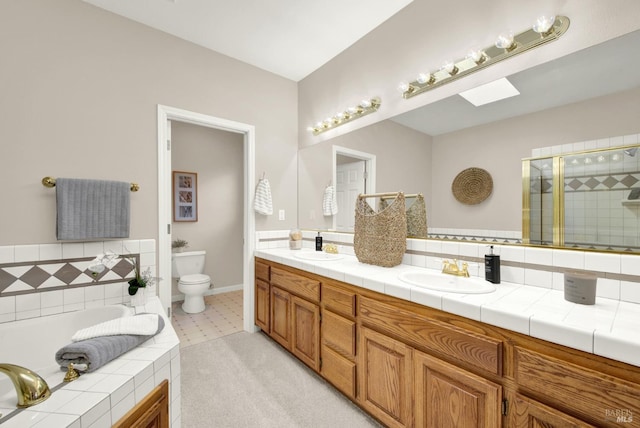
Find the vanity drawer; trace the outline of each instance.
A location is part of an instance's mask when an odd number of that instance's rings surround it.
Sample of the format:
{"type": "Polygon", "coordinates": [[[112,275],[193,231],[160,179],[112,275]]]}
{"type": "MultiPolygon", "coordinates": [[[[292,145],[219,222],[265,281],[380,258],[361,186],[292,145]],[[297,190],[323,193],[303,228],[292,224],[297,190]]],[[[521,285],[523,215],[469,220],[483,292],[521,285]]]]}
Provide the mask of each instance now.
{"type": "Polygon", "coordinates": [[[362,296],[359,301],[359,314],[363,324],[375,327],[417,347],[434,351],[445,357],[451,357],[495,375],[502,375],[502,357],[503,345],[502,341],[469,331],[464,330],[438,321],[428,319],[418,314],[402,308],[379,302],[362,296]]]}
{"type": "Polygon", "coordinates": [[[322,285],[322,301],[325,307],[330,309],[335,312],[350,317],[356,317],[356,293],[332,285],[330,281],[325,281],[322,285]]]}
{"type": "MultiPolygon", "coordinates": [[[[555,407],[561,407],[586,419],[605,422],[604,426],[616,426],[614,416],[613,421],[608,421],[607,415],[611,415],[616,409],[624,409],[634,416],[640,414],[640,385],[580,366],[568,361],[558,359],[516,346],[514,350],[515,354],[515,377],[519,386],[541,401],[545,401],[555,407]]],[[[640,420],[637,425],[629,423],[629,426],[640,426],[640,420]]]]}
{"type": "Polygon", "coordinates": [[[270,266],[266,264],[256,261],[255,264],[255,277],[268,282],[270,281],[270,266]]]}
{"type": "Polygon", "coordinates": [[[319,302],[320,298],[320,282],[288,271],[273,267],[271,270],[271,284],[277,286],[290,292],[314,302],[319,302]]]}
{"type": "Polygon", "coordinates": [[[322,365],[321,372],[322,376],[330,382],[337,388],[350,398],[355,399],[356,395],[356,363],[344,358],[328,347],[322,346],[322,365]]]}
{"type": "Polygon", "coordinates": [[[337,352],[346,357],[351,358],[355,358],[356,352],[356,326],[355,322],[342,317],[324,309],[322,320],[322,336],[323,344],[332,348],[337,352]]]}

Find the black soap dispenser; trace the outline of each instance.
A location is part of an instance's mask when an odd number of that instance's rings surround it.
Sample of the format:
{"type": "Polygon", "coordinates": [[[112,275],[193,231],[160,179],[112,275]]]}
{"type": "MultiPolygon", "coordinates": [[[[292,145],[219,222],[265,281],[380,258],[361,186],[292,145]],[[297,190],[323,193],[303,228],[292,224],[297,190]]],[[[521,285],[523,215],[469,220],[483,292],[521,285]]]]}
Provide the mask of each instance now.
{"type": "Polygon", "coordinates": [[[485,256],[485,279],[490,282],[496,284],[500,284],[500,256],[493,253],[493,245],[490,245],[490,253],[485,256]]]}
{"type": "Polygon", "coordinates": [[[319,230],[318,233],[315,239],[315,250],[318,251],[322,251],[323,245],[323,239],[319,230]]]}

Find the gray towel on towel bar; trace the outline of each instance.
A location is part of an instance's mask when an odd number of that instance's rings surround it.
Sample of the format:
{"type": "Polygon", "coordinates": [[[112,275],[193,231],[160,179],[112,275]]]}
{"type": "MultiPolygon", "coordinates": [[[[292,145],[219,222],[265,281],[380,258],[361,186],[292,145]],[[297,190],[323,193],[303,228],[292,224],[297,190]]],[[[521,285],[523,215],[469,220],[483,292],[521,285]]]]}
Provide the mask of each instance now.
{"type": "Polygon", "coordinates": [[[100,180],[57,178],[56,183],[57,223],[57,240],[72,240],[106,238],[129,238],[130,214],[130,183],[100,180]]]}
{"type": "Polygon", "coordinates": [[[87,364],[88,368],[87,372],[92,372],[119,356],[136,347],[160,332],[164,327],[164,319],[158,314],[158,328],[155,334],[151,335],[124,335],[104,336],[71,343],[63,347],[56,352],[55,359],[63,371],[67,371],[69,363],[78,364],[87,364]]]}

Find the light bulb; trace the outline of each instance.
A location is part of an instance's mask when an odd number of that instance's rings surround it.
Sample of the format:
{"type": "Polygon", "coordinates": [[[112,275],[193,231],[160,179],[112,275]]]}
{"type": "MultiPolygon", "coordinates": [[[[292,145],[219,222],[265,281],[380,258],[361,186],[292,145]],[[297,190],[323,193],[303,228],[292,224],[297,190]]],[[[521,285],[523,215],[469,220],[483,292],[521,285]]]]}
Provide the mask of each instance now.
{"type": "Polygon", "coordinates": [[[478,65],[486,61],[488,57],[484,51],[480,49],[473,49],[468,52],[468,53],[466,58],[471,60],[475,62],[478,65]]]}
{"type": "Polygon", "coordinates": [[[532,28],[535,32],[539,33],[544,36],[549,34],[552,29],[555,22],[555,15],[543,15],[538,17],[532,28]]]}
{"type": "Polygon", "coordinates": [[[361,101],[360,106],[363,108],[367,108],[371,107],[371,101],[366,99],[365,99],[361,101]]]}
{"type": "Polygon", "coordinates": [[[513,33],[509,31],[510,32],[501,33],[498,37],[495,43],[496,47],[504,49],[508,51],[512,50],[517,46],[514,42],[514,37],[513,33]]]}
{"type": "Polygon", "coordinates": [[[433,84],[435,81],[435,77],[430,73],[421,73],[417,76],[416,81],[420,84],[433,84]]]}
{"type": "Polygon", "coordinates": [[[448,60],[443,63],[443,64],[440,71],[444,71],[452,76],[456,74],[459,70],[456,66],[453,61],[449,60],[448,60]]]}
{"type": "Polygon", "coordinates": [[[592,158],[588,157],[584,159],[584,163],[588,165],[588,164],[592,164],[593,161],[592,158]]]}
{"type": "Polygon", "coordinates": [[[616,153],[612,155],[612,160],[615,161],[619,161],[621,158],[620,154],[618,153],[616,153]]]}
{"type": "Polygon", "coordinates": [[[408,91],[410,87],[410,85],[406,82],[400,82],[400,84],[398,86],[398,90],[403,93],[408,91]]]}
{"type": "Polygon", "coordinates": [[[349,107],[347,110],[348,113],[351,114],[351,115],[356,113],[357,112],[357,108],[355,107],[349,107]]]}
{"type": "Polygon", "coordinates": [[[603,162],[606,161],[606,157],[604,155],[600,155],[597,157],[597,161],[599,162],[603,162]]]}
{"type": "Polygon", "coordinates": [[[317,122],[315,126],[317,128],[321,128],[323,127],[323,123],[321,122],[317,122]]]}

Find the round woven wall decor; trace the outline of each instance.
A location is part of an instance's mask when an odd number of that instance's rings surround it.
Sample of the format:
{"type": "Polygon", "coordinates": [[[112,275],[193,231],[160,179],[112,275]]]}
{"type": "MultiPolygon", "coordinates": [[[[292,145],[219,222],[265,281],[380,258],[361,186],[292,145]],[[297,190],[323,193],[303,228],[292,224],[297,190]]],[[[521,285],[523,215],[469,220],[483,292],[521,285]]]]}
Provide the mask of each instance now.
{"type": "Polygon", "coordinates": [[[453,181],[452,186],[452,192],[455,198],[461,203],[469,205],[474,205],[482,202],[491,194],[493,186],[492,176],[486,170],[479,168],[473,167],[464,170],[457,175],[453,181]]]}

